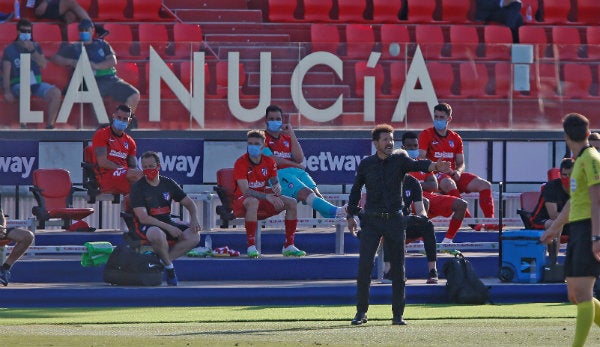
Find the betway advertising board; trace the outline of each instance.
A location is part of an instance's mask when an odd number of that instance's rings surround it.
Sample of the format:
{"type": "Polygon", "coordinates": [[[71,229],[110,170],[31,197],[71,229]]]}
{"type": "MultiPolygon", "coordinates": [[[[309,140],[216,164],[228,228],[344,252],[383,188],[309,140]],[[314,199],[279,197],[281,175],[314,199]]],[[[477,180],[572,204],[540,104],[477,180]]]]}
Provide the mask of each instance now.
{"type": "Polygon", "coordinates": [[[371,155],[371,141],[366,139],[362,140],[336,139],[304,139],[299,140],[304,152],[306,169],[317,184],[350,184],[354,182],[354,178],[359,163],[365,157],[371,155]]]}
{"type": "Polygon", "coordinates": [[[173,179],[178,183],[183,185],[188,184],[202,184],[203,178],[203,164],[204,140],[178,139],[136,139],[138,167],[142,168],[141,161],[141,157],[144,152],[149,151],[157,152],[161,162],[161,169],[160,174],[173,179]]]}
{"type": "Polygon", "coordinates": [[[39,150],[38,141],[6,141],[0,140],[0,185],[31,185],[33,182],[32,175],[33,171],[37,169],[39,164],[39,150]]]}

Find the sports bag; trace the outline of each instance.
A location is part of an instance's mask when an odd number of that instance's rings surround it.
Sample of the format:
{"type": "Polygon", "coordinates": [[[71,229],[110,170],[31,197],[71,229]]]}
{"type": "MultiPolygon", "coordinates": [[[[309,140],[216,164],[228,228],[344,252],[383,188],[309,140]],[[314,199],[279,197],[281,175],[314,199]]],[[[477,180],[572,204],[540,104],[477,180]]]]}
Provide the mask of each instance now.
{"type": "Polygon", "coordinates": [[[156,254],[152,253],[147,253],[141,254],[136,252],[128,245],[123,244],[116,247],[108,259],[104,271],[104,281],[111,284],[116,285],[151,286],[156,286],[162,284],[162,275],[164,267],[156,254]]]}
{"type": "Polygon", "coordinates": [[[449,302],[464,304],[485,304],[489,299],[489,288],[484,285],[475,272],[471,263],[458,251],[454,256],[445,263],[443,267],[443,272],[447,280],[446,287],[449,302]]]}

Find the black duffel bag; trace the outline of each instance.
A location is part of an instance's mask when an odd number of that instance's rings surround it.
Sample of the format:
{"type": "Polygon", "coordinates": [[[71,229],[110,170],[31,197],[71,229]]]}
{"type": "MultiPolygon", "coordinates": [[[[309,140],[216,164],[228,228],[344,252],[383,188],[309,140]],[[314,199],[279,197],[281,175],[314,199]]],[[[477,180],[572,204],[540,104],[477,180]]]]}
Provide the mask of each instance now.
{"type": "Polygon", "coordinates": [[[147,286],[156,286],[161,284],[164,267],[159,258],[155,253],[149,253],[141,254],[133,250],[130,246],[123,244],[116,247],[108,259],[104,271],[104,281],[111,284],[116,285],[147,286]]]}

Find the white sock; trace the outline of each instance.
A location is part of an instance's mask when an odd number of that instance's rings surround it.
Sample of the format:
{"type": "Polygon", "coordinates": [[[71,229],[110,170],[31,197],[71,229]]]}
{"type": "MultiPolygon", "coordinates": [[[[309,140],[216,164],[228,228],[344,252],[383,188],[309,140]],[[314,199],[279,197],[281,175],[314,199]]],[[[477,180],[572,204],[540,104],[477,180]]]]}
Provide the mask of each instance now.
{"type": "Polygon", "coordinates": [[[166,268],[164,269],[174,269],[174,266],[172,262],[171,264],[163,266],[166,268]]]}
{"type": "Polygon", "coordinates": [[[453,243],[453,239],[445,238],[444,238],[442,242],[443,243],[453,243]]]}

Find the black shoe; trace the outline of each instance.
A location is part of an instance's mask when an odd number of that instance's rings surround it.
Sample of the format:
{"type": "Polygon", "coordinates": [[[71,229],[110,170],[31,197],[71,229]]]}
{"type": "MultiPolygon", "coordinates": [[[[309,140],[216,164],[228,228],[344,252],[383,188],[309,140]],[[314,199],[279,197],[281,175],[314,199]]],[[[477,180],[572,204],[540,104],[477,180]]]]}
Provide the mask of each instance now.
{"type": "Polygon", "coordinates": [[[403,320],[402,316],[394,316],[392,321],[392,325],[407,325],[406,321],[403,320]]]}
{"type": "Polygon", "coordinates": [[[368,322],[367,316],[365,312],[357,312],[354,318],[351,322],[352,325],[360,325],[368,322]]]}
{"type": "Polygon", "coordinates": [[[387,280],[391,280],[391,271],[387,271],[389,272],[384,272],[383,277],[383,279],[387,280]]]}
{"type": "Polygon", "coordinates": [[[50,124],[49,123],[46,127],[46,129],[54,129],[55,128],[54,125],[50,124]]]}
{"type": "Polygon", "coordinates": [[[28,127],[26,123],[20,123],[20,128],[23,129],[28,129],[28,127]]]}
{"type": "Polygon", "coordinates": [[[110,33],[110,31],[106,30],[103,25],[101,25],[97,24],[96,26],[95,24],[95,29],[97,38],[102,39],[109,35],[110,33]]]}
{"type": "Polygon", "coordinates": [[[427,281],[425,282],[428,284],[437,284],[438,282],[438,274],[436,269],[431,269],[429,273],[429,277],[427,281]]]}

